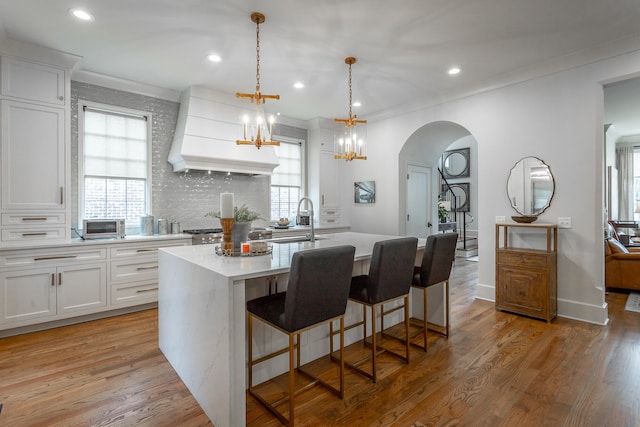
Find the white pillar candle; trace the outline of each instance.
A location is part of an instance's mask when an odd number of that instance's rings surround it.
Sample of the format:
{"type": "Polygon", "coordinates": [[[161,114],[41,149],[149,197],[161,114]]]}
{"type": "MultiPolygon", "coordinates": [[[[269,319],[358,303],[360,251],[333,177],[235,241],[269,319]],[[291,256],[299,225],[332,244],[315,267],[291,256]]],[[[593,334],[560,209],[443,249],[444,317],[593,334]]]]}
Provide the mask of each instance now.
{"type": "Polygon", "coordinates": [[[221,218],[234,218],[234,193],[220,193],[220,208],[221,218]]]}

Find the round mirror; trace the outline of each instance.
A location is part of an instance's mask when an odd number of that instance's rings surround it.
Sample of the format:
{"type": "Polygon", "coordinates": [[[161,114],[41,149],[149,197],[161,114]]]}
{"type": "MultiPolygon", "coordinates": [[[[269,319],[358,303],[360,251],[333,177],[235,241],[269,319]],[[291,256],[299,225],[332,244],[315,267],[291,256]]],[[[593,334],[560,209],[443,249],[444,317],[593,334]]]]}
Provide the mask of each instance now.
{"type": "Polygon", "coordinates": [[[469,155],[470,151],[469,148],[455,150],[445,151],[442,159],[443,171],[445,178],[452,178],[469,177],[469,155]]]}
{"type": "Polygon", "coordinates": [[[450,155],[445,159],[444,166],[447,171],[448,175],[454,175],[456,176],[461,174],[465,170],[466,164],[466,159],[461,153],[455,152],[450,155]]]}
{"type": "Polygon", "coordinates": [[[554,180],[548,165],[538,158],[534,157],[525,157],[516,163],[510,172],[507,185],[507,192],[511,205],[520,215],[531,216],[535,216],[539,215],[546,210],[549,206],[555,190],[554,180]]]}

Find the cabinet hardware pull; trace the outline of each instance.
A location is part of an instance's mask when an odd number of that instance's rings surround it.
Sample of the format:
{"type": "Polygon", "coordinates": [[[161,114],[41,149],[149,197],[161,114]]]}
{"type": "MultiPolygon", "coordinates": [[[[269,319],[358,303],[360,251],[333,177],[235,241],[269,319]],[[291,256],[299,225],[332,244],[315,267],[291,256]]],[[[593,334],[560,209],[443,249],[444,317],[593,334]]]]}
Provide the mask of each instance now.
{"type": "Polygon", "coordinates": [[[58,286],[61,286],[62,284],[62,274],[60,271],[58,274],[58,286]]]}
{"type": "Polygon", "coordinates": [[[51,275],[51,286],[55,286],[55,275],[53,272],[51,275]]]}
{"type": "Polygon", "coordinates": [[[156,269],[159,267],[157,266],[146,266],[144,267],[137,267],[137,271],[145,270],[156,269]]]}
{"type": "Polygon", "coordinates": [[[48,219],[45,217],[26,217],[22,218],[22,221],[45,221],[48,219]]]}
{"type": "Polygon", "coordinates": [[[22,233],[22,236],[25,237],[43,236],[46,236],[47,234],[46,232],[43,232],[39,233],[22,233]]]}
{"type": "Polygon", "coordinates": [[[60,204],[63,205],[64,203],[64,187],[60,187],[60,204]]]}
{"type": "Polygon", "coordinates": [[[143,293],[157,291],[158,289],[157,287],[155,288],[141,289],[136,291],[136,293],[143,293]]]}
{"type": "Polygon", "coordinates": [[[322,195],[321,197],[322,201],[321,199],[321,205],[324,206],[324,195],[322,195]]]}
{"type": "Polygon", "coordinates": [[[156,252],[159,250],[156,248],[151,248],[149,249],[137,249],[137,253],[148,252],[156,252]]]}
{"type": "Polygon", "coordinates": [[[34,258],[34,261],[44,261],[48,260],[67,259],[73,259],[77,258],[77,255],[63,255],[59,256],[39,257],[34,258]]]}
{"type": "Polygon", "coordinates": [[[61,102],[62,100],[63,102],[64,98],[63,96],[59,96],[58,98],[61,102]]]}

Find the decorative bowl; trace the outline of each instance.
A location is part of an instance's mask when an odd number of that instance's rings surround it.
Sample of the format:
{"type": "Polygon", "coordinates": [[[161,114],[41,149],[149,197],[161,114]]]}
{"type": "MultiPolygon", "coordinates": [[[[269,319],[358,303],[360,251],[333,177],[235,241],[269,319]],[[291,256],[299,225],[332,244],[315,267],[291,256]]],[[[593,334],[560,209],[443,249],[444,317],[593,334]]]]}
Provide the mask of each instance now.
{"type": "Polygon", "coordinates": [[[529,215],[524,215],[520,216],[511,216],[512,220],[518,223],[531,223],[537,220],[537,216],[529,215]]]}
{"type": "Polygon", "coordinates": [[[287,218],[280,218],[277,222],[278,225],[281,226],[288,226],[290,222],[287,218]]]}

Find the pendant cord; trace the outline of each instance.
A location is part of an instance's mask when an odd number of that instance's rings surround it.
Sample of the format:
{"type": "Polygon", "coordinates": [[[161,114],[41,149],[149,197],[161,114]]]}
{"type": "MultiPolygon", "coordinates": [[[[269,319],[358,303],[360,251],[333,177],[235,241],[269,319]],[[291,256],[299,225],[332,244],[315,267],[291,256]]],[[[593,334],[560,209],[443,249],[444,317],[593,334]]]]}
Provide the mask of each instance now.
{"type": "Polygon", "coordinates": [[[352,66],[353,65],[349,64],[349,84],[348,82],[349,88],[349,118],[353,118],[352,113],[352,66]]]}
{"type": "Polygon", "coordinates": [[[260,90],[260,48],[259,27],[259,22],[257,22],[256,25],[256,58],[257,62],[256,69],[256,91],[259,92],[260,90]]]}

